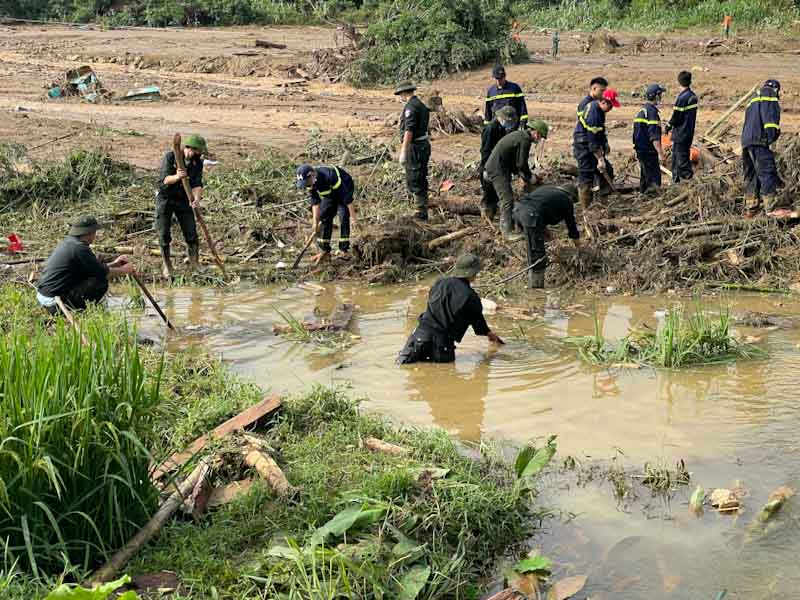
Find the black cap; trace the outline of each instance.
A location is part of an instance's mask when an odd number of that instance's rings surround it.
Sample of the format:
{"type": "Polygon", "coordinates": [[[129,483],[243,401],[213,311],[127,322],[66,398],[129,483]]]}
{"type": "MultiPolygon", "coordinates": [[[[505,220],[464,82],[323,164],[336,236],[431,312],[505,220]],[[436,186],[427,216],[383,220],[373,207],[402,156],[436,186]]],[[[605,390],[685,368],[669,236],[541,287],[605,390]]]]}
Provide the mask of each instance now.
{"type": "Polygon", "coordinates": [[[72,224],[68,234],[74,236],[80,236],[90,234],[104,227],[100,224],[94,216],[84,216],[72,224]]]}
{"type": "Polygon", "coordinates": [[[503,65],[498,64],[494,66],[492,73],[492,75],[495,79],[499,79],[500,78],[505,77],[506,74],[505,69],[503,65]]]}

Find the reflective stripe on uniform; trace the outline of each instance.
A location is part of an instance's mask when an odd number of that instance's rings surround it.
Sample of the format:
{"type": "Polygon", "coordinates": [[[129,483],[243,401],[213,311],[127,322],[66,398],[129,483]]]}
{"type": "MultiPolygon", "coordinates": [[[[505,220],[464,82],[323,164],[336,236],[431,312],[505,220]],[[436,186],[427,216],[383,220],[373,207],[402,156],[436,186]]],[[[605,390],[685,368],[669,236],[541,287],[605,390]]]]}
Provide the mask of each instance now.
{"type": "Polygon", "coordinates": [[[779,124],[773,123],[765,123],[764,125],[764,129],[767,129],[772,128],[780,130],[780,128],[779,124]]]}
{"type": "Polygon", "coordinates": [[[593,133],[598,133],[603,131],[605,127],[595,127],[588,125],[585,119],[588,115],[589,110],[590,106],[587,106],[583,113],[579,113],[578,116],[580,122],[585,129],[593,133]]]}
{"type": "Polygon", "coordinates": [[[524,98],[524,93],[513,93],[509,94],[501,94],[485,98],[487,102],[491,102],[497,100],[503,99],[518,98],[524,98]]]}
{"type": "Polygon", "coordinates": [[[641,123],[649,125],[660,125],[660,121],[656,120],[648,120],[644,118],[635,118],[633,123],[641,123]]]}
{"type": "Polygon", "coordinates": [[[329,190],[323,191],[318,190],[318,193],[322,196],[327,196],[333,191],[341,187],[342,181],[340,173],[337,167],[333,167],[337,177],[337,181],[329,190]]]}
{"type": "Polygon", "coordinates": [[[775,97],[771,97],[757,96],[750,100],[749,104],[748,102],[748,106],[749,106],[756,102],[769,101],[775,102],[779,102],[779,98],[775,97]]]}
{"type": "Polygon", "coordinates": [[[674,106],[674,110],[679,112],[683,112],[699,108],[697,103],[694,104],[683,107],[674,106]]]}
{"type": "Polygon", "coordinates": [[[529,118],[529,116],[527,114],[520,116],[520,120],[528,120],[529,118]]]}

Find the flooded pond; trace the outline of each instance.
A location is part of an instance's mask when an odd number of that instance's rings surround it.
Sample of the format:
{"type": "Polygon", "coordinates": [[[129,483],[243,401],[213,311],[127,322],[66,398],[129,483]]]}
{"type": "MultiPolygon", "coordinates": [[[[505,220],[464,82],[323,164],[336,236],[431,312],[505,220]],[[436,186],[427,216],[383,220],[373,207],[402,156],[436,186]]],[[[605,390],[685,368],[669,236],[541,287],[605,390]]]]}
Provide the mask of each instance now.
{"type": "MultiPolygon", "coordinates": [[[[799,398],[800,378],[800,326],[772,330],[740,328],[742,334],[757,336],[770,358],[674,371],[596,369],[583,364],[563,338],[593,333],[595,311],[607,338],[622,338],[634,324],[656,324],[656,313],[676,303],[675,299],[613,297],[561,299],[557,294],[532,294],[530,303],[543,317],[535,320],[505,319],[501,311],[486,318],[508,344],[496,350],[470,332],[459,347],[455,365],[395,366],[394,361],[425,303],[428,286],[365,288],[333,284],[320,289],[158,290],[166,313],[184,332],[173,343],[201,342],[267,390],[295,393],[314,383],[351,385],[355,395],[370,398],[365,407],[405,423],[440,427],[468,441],[487,437],[519,443],[557,433],[559,465],[567,455],[575,458],[576,470],[547,476],[541,502],[557,511],[536,540],[556,564],[558,575],[589,574],[589,584],[576,598],[669,598],[714,600],[725,589],[729,598],[756,599],[800,597],[800,570],[796,566],[800,549],[800,497],[794,497],[768,526],[755,532],[750,524],[774,488],[784,485],[800,490],[799,398]],[[359,338],[349,347],[337,352],[285,340],[272,334],[272,324],[284,323],[277,310],[302,318],[316,309],[326,315],[340,302],[352,302],[357,307],[349,330],[359,338]],[[693,478],[668,501],[641,488],[620,501],[607,477],[588,475],[590,466],[641,471],[645,462],[672,468],[682,458],[693,478]],[[698,483],[706,489],[742,487],[748,492],[741,515],[724,515],[709,510],[700,518],[690,512],[687,499],[698,483]]],[[[800,312],[800,303],[782,296],[737,295],[725,299],[733,314],[746,310],[792,317],[800,312]]],[[[156,330],[156,321],[147,319],[144,330],[156,330]]]]}

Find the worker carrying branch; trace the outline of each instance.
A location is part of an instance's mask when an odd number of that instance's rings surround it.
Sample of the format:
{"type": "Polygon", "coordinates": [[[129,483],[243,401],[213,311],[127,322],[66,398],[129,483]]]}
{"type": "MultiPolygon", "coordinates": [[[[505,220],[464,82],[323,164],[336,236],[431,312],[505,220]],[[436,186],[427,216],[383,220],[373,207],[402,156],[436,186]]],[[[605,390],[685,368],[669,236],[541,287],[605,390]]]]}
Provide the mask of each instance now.
{"type": "Polygon", "coordinates": [[[170,150],[164,156],[161,167],[156,202],[156,229],[158,233],[163,265],[162,270],[164,277],[173,278],[173,266],[171,260],[171,228],[173,214],[177,219],[186,243],[190,266],[195,271],[199,266],[199,240],[194,211],[202,199],[203,185],[203,156],[207,151],[206,139],[198,135],[189,135],[183,142],[183,151],[186,171],[178,168],[174,151],[170,150]],[[193,198],[188,198],[183,186],[183,179],[188,179],[193,198]]]}
{"type": "Polygon", "coordinates": [[[658,105],[666,88],[658,84],[651,84],[646,88],[645,95],[646,102],[637,113],[634,119],[633,134],[633,143],[640,167],[640,181],[639,192],[644,193],[655,193],[661,187],[661,176],[660,165],[664,160],[664,153],[661,142],[662,130],[658,105]]]}
{"type": "Polygon", "coordinates": [[[681,88],[680,92],[675,101],[672,115],[665,129],[666,132],[672,134],[672,164],[673,182],[677,183],[682,180],[687,180],[693,178],[693,169],[691,161],[691,149],[695,131],[698,108],[698,98],[691,88],[692,80],[691,72],[681,71],[678,76],[678,82],[681,88]]]}
{"type": "Polygon", "coordinates": [[[769,214],[780,214],[788,209],[783,203],[777,199],[777,189],[782,185],[777,170],[774,153],[771,147],[780,137],[780,120],[781,112],[779,101],[781,85],[777,80],[771,79],[766,81],[747,105],[741,141],[743,166],[745,185],[745,203],[748,215],[753,216],[760,210],[763,201],[765,211],[769,214]]]}
{"type": "Polygon", "coordinates": [[[578,165],[578,190],[580,201],[584,208],[588,208],[592,201],[592,194],[595,177],[599,176],[600,182],[599,188],[602,194],[610,188],[604,178],[613,181],[613,168],[607,157],[610,151],[605,128],[606,114],[614,108],[620,106],[617,92],[611,88],[604,90],[602,98],[588,102],[578,114],[577,122],[573,134],[573,152],[578,165]]]}
{"type": "Polygon", "coordinates": [[[490,124],[485,126],[482,132],[480,152],[481,156],[480,169],[480,178],[483,195],[481,201],[481,213],[484,218],[491,222],[496,216],[499,199],[492,183],[484,174],[485,166],[498,142],[508,133],[517,128],[517,114],[513,106],[505,106],[498,111],[490,124]]]}
{"type": "Polygon", "coordinates": [[[577,247],[580,243],[580,235],[575,221],[574,205],[578,200],[578,189],[571,184],[557,186],[543,185],[520,199],[514,209],[514,219],[524,230],[527,238],[528,280],[528,288],[543,288],[547,263],[545,243],[550,237],[547,227],[562,222],[566,225],[569,237],[577,247]]]}
{"type": "Polygon", "coordinates": [[[355,187],[353,179],[343,168],[335,166],[322,166],[314,167],[308,164],[302,164],[296,171],[296,187],[301,190],[307,189],[312,210],[314,231],[321,231],[317,241],[320,253],[312,259],[316,263],[330,258],[334,218],[339,215],[340,233],[338,241],[339,257],[349,259],[351,227],[355,219],[355,210],[352,204],[354,199],[355,187]]]}
{"type": "Polygon", "coordinates": [[[485,102],[484,119],[484,125],[489,125],[492,121],[499,110],[506,106],[510,106],[515,109],[519,119],[519,125],[523,126],[527,124],[529,118],[524,93],[519,85],[506,79],[506,72],[504,66],[500,65],[495,65],[491,74],[497,82],[488,89],[485,102]]]}
{"type": "Polygon", "coordinates": [[[515,131],[505,136],[498,142],[486,163],[483,177],[491,183],[499,199],[500,211],[500,226],[503,237],[508,241],[514,241],[512,215],[514,196],[512,188],[512,177],[517,174],[524,180],[526,191],[531,191],[535,176],[531,171],[529,164],[530,153],[532,144],[537,143],[548,136],[549,127],[545,122],[537,120],[530,124],[530,129],[523,129],[515,131]]]}
{"type": "Polygon", "coordinates": [[[416,218],[420,220],[428,220],[428,165],[431,154],[431,147],[429,139],[429,109],[415,94],[416,86],[408,82],[404,82],[396,87],[394,94],[402,99],[405,103],[400,122],[400,128],[402,137],[399,161],[405,167],[408,192],[414,196],[417,209],[416,218]]]}
{"type": "Polygon", "coordinates": [[[439,279],[432,287],[429,293],[426,310],[419,318],[418,325],[409,337],[397,360],[397,364],[409,364],[419,362],[429,362],[444,363],[455,361],[455,345],[461,342],[470,325],[477,336],[487,336],[490,342],[501,344],[505,343],[488,326],[483,315],[483,308],[480,298],[471,286],[472,281],[481,269],[480,259],[471,253],[458,258],[450,276],[439,279]]]}
{"type": "Polygon", "coordinates": [[[81,218],[72,225],[63,241],[57,246],[48,259],[37,287],[37,300],[50,314],[56,314],[57,309],[56,297],[60,297],[66,306],[75,310],[84,310],[89,303],[99,303],[108,291],[109,279],[136,273],[135,267],[124,254],[107,264],[101,263],[94,254],[89,246],[96,240],[98,230],[104,228],[95,217],[87,216],[81,218]]]}

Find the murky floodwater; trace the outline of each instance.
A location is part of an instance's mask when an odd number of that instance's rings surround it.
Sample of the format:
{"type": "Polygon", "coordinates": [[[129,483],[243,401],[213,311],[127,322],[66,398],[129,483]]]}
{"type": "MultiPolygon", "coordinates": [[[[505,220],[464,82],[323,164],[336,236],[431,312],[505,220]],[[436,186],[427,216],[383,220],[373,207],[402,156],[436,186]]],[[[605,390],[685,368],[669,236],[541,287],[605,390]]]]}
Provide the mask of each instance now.
{"type": "MultiPolygon", "coordinates": [[[[592,333],[594,299],[563,300],[555,296],[532,295],[531,302],[544,315],[542,320],[516,320],[490,314],[488,321],[508,342],[498,350],[470,333],[459,347],[456,364],[397,367],[393,361],[424,306],[428,286],[368,289],[332,284],[324,289],[176,290],[158,293],[169,316],[186,332],[175,344],[198,339],[232,363],[235,369],[275,392],[298,392],[315,382],[351,384],[356,394],[369,398],[367,407],[405,423],[436,425],[471,441],[486,436],[518,442],[557,433],[560,456],[574,455],[583,465],[612,458],[627,469],[641,468],[645,461],[670,465],[683,458],[694,481],[668,504],[640,490],[638,499],[620,504],[614,499],[610,484],[597,481],[579,486],[576,476],[551,476],[542,502],[561,510],[563,518],[546,521],[550,534],[536,538],[557,563],[561,574],[590,574],[588,587],[578,598],[671,598],[711,600],[725,588],[730,599],[800,598],[800,509],[800,497],[794,497],[764,535],[747,534],[747,526],[774,488],[785,484],[800,490],[800,449],[798,409],[800,327],[745,332],[761,337],[770,359],[672,372],[646,370],[606,371],[583,366],[562,338],[592,333]],[[272,324],[281,322],[277,309],[302,318],[317,309],[325,314],[344,301],[356,303],[356,312],[350,331],[361,338],[349,348],[337,353],[288,342],[272,334],[272,324]],[[706,488],[733,487],[736,480],[750,492],[739,518],[708,512],[700,519],[690,515],[685,501],[696,483],[706,488]]],[[[640,299],[605,297],[597,299],[598,316],[607,337],[622,337],[634,324],[657,322],[654,314],[675,301],[663,298],[640,299]]],[[[728,298],[732,311],[747,310],[792,316],[800,311],[800,305],[779,297],[739,296],[728,298]]]]}

